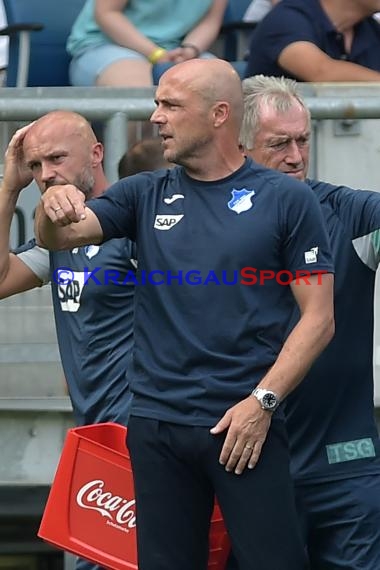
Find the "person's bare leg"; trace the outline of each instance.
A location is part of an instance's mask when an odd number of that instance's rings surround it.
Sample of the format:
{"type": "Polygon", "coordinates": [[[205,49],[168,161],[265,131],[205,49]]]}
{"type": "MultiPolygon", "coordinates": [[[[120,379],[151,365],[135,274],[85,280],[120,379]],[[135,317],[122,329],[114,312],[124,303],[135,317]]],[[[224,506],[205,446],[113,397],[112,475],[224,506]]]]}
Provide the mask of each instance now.
{"type": "Polygon", "coordinates": [[[152,80],[151,65],[148,61],[133,59],[123,59],[115,62],[106,67],[104,71],[99,75],[96,82],[97,86],[130,87],[143,87],[152,86],[152,80]]]}
{"type": "MultiPolygon", "coordinates": [[[[97,79],[97,86],[128,87],[147,87],[152,86],[151,64],[147,61],[130,59],[123,59],[115,62],[107,67],[97,79]]],[[[152,136],[152,126],[149,121],[139,122],[129,122],[128,131],[128,136],[129,146],[146,136],[152,136]]]]}

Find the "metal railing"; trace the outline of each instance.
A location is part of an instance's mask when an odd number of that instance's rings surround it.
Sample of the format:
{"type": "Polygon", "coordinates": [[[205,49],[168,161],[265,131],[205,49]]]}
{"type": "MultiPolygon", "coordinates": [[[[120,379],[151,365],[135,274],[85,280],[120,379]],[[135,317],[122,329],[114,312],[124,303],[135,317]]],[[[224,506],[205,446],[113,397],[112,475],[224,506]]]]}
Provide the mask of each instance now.
{"type": "MultiPolygon", "coordinates": [[[[106,175],[111,182],[117,180],[117,165],[120,158],[128,147],[128,121],[148,120],[154,109],[154,88],[61,87],[39,87],[35,88],[4,88],[0,90],[0,121],[31,121],[50,111],[64,109],[78,112],[91,121],[104,121],[104,139],[105,153],[104,164],[106,175]]],[[[380,88],[375,84],[371,86],[365,85],[369,90],[369,96],[353,95],[352,83],[349,90],[344,84],[334,84],[335,95],[324,95],[321,85],[305,84],[301,86],[313,119],[342,119],[346,120],[380,118],[380,88]]],[[[358,84],[362,89],[364,84],[358,84]]]]}
{"type": "Polygon", "coordinates": [[[128,121],[141,121],[149,118],[154,109],[154,88],[109,88],[91,87],[87,88],[65,87],[38,87],[36,88],[4,88],[0,90],[0,121],[8,122],[15,121],[31,121],[51,111],[63,109],[80,113],[90,121],[104,122],[104,145],[105,149],[104,164],[106,175],[111,183],[118,179],[117,169],[118,161],[128,147],[128,121]]]}

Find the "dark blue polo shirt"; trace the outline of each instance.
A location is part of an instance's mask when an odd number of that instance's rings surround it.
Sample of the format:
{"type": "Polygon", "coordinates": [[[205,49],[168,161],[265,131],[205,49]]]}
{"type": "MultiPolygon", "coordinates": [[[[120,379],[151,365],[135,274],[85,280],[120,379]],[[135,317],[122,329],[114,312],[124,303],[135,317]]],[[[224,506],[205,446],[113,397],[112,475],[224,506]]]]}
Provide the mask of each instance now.
{"type": "Polygon", "coordinates": [[[298,271],[332,270],[328,239],[317,198],[308,186],[285,175],[264,168],[247,159],[242,167],[224,179],[204,182],[190,178],[182,168],[140,174],[118,182],[100,197],[88,203],[100,221],[105,238],[126,236],[136,241],[138,254],[134,336],[135,344],[130,378],[133,395],[132,415],[189,425],[212,426],[223,416],[226,410],[248,396],[275,361],[282,347],[294,305],[294,300],[287,276],[298,271]],[[257,281],[263,270],[274,278],[257,281]]]}
{"type": "Polygon", "coordinates": [[[334,297],[335,313],[335,335],[296,390],[287,398],[285,406],[291,453],[291,468],[294,479],[299,483],[324,481],[366,474],[380,473],[380,444],[374,415],[373,356],[374,296],[376,271],[380,258],[377,230],[380,226],[380,193],[356,190],[309,179],[309,184],[318,198],[331,240],[335,269],[334,297]]]}
{"type": "Polygon", "coordinates": [[[255,29],[252,35],[249,59],[246,72],[246,77],[258,74],[293,77],[288,72],[278,65],[278,59],[282,51],[292,43],[300,41],[313,43],[332,58],[337,59],[342,59],[356,63],[374,70],[380,71],[380,24],[372,17],[368,17],[355,26],[355,32],[351,52],[347,54],[344,48],[343,36],[335,28],[322,8],[318,0],[282,0],[268,14],[255,29]]]}

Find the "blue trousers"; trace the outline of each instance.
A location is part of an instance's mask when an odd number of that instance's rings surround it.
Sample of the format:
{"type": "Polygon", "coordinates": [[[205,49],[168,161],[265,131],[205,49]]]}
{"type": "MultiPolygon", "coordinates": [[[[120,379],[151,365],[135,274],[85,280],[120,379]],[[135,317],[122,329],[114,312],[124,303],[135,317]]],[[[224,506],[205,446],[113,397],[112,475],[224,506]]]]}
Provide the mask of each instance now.
{"type": "Polygon", "coordinates": [[[218,461],[225,435],[213,436],[207,427],[192,427],[136,417],[130,417],[127,439],[134,474],[136,505],[139,570],[206,570],[208,557],[208,532],[215,494],[221,508],[239,570],[301,570],[306,567],[303,547],[296,514],[292,482],[289,475],[287,441],[282,420],[273,421],[258,464],[253,470],[246,469],[242,475],[229,474],[218,461]]]}

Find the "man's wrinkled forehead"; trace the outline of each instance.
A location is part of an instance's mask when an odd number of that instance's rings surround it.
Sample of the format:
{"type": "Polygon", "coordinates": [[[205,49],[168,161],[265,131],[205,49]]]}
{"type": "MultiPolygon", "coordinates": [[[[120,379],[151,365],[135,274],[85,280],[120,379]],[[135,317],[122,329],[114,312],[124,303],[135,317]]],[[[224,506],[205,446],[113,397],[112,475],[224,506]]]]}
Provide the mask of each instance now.
{"type": "Polygon", "coordinates": [[[159,101],[164,100],[175,98],[179,98],[184,95],[187,90],[188,92],[188,84],[184,83],[181,79],[176,76],[170,75],[168,71],[167,77],[163,76],[160,81],[157,87],[155,95],[155,99],[159,101]]]}
{"type": "Polygon", "coordinates": [[[26,133],[24,140],[24,148],[31,147],[44,147],[67,149],[73,146],[78,145],[83,146],[84,142],[83,138],[78,131],[78,129],[73,128],[73,126],[63,121],[58,121],[54,122],[44,122],[40,124],[38,122],[31,127],[30,131],[26,133]]]}
{"type": "Polygon", "coordinates": [[[58,139],[53,139],[52,137],[36,136],[32,133],[28,133],[28,137],[25,137],[23,145],[23,152],[25,161],[28,165],[33,162],[51,159],[58,156],[68,156],[71,152],[71,146],[68,141],[58,139]]]}
{"type": "Polygon", "coordinates": [[[295,104],[285,110],[280,110],[273,107],[272,105],[263,103],[261,106],[260,111],[260,126],[264,128],[270,126],[273,131],[283,134],[290,132],[298,132],[302,131],[306,132],[310,131],[310,122],[308,113],[302,106],[295,104]]]}
{"type": "Polygon", "coordinates": [[[203,77],[195,74],[193,69],[190,67],[184,67],[180,65],[175,65],[168,69],[160,78],[156,91],[156,97],[163,93],[167,96],[171,91],[179,94],[195,94],[203,91],[203,77]]]}

